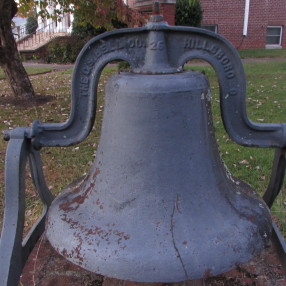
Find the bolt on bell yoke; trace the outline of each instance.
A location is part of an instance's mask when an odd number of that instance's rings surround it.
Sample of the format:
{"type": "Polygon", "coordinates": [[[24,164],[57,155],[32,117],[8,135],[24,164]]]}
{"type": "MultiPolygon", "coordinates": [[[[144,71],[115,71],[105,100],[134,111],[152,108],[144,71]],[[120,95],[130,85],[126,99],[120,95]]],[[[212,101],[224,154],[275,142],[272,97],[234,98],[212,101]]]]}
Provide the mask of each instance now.
{"type": "MultiPolygon", "coordinates": [[[[211,115],[211,96],[208,81],[204,75],[190,71],[182,71],[180,67],[190,58],[201,58],[210,62],[219,74],[224,100],[236,101],[240,95],[243,84],[239,78],[241,66],[234,49],[217,35],[194,28],[170,27],[165,22],[149,22],[145,28],[128,29],[101,36],[88,44],[78,61],[75,73],[83,80],[87,74],[94,74],[96,62],[89,63],[99,50],[103,59],[98,66],[98,71],[107,61],[105,57],[108,52],[108,60],[118,58],[127,60],[131,64],[133,71],[120,73],[112,76],[107,83],[104,116],[100,141],[94,164],[88,176],[78,185],[66,188],[54,201],[49,211],[46,226],[47,237],[55,249],[70,261],[93,272],[119,279],[141,282],[173,282],[200,278],[225,272],[235,267],[236,263],[248,261],[268,245],[271,234],[271,220],[267,206],[248,185],[233,177],[225,167],[218,152],[211,115]],[[118,51],[111,50],[113,45],[118,45],[118,51]]],[[[224,102],[222,108],[229,104],[238,111],[222,110],[225,118],[231,118],[230,125],[225,124],[228,131],[236,139],[241,137],[245,124],[238,119],[238,113],[244,115],[240,104],[224,102]]],[[[248,134],[242,138],[244,145],[254,145],[260,140],[252,129],[251,139],[248,134]]],[[[85,92],[85,88],[81,86],[78,92],[85,92]]]]}

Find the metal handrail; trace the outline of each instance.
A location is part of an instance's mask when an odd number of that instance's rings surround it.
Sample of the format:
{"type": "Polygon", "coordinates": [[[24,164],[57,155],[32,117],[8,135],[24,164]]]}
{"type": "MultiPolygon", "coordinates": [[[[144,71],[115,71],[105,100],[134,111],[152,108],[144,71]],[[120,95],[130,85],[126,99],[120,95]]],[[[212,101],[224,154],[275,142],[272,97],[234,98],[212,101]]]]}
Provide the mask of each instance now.
{"type": "MultiPolygon", "coordinates": [[[[17,43],[18,49],[26,49],[29,47],[34,47],[39,45],[44,42],[46,42],[53,38],[60,33],[63,33],[68,34],[67,29],[71,26],[70,22],[69,15],[64,15],[66,16],[62,17],[60,22],[58,21],[54,21],[46,25],[42,28],[38,29],[33,33],[26,35],[21,38],[17,40],[17,43]]],[[[23,36],[23,31],[22,30],[18,33],[23,36]]]]}

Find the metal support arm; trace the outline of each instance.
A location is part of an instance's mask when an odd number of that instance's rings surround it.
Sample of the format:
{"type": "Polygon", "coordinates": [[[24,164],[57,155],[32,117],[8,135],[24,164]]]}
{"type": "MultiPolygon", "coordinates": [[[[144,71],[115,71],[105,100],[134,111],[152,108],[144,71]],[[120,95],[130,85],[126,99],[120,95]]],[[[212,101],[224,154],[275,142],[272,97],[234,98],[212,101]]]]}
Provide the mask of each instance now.
{"type": "Polygon", "coordinates": [[[10,134],[10,141],[7,149],[5,167],[5,208],[3,226],[0,244],[0,276],[1,278],[0,285],[18,285],[18,284],[23,267],[30,253],[44,230],[45,217],[49,206],[54,198],[45,183],[39,151],[35,151],[31,144],[31,140],[26,137],[26,128],[16,128],[10,134]],[[39,195],[44,205],[42,214],[25,238],[22,241],[25,215],[25,172],[26,164],[29,159],[30,167],[34,184],[39,195]]]}
{"type": "MultiPolygon", "coordinates": [[[[265,201],[269,208],[271,208],[275,200],[279,194],[281,190],[283,183],[285,175],[286,165],[286,148],[278,148],[275,150],[275,154],[273,162],[272,171],[271,177],[266,191],[263,197],[264,201],[265,201]]],[[[272,242],[277,251],[279,257],[284,269],[286,269],[286,244],[284,239],[278,228],[273,221],[273,227],[272,242]]]]}
{"type": "Polygon", "coordinates": [[[286,156],[285,158],[286,149],[280,149],[276,148],[275,153],[270,181],[267,189],[263,197],[264,200],[270,208],[271,208],[276,198],[280,192],[284,179],[286,167],[286,156]]]}

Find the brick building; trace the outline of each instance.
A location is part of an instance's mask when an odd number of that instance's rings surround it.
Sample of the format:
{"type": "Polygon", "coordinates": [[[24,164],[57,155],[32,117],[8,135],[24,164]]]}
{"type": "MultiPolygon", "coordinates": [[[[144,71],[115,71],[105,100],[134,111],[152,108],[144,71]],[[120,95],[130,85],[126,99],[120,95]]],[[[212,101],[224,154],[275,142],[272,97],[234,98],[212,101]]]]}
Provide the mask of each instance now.
{"type": "Polygon", "coordinates": [[[201,0],[201,4],[203,11],[203,19],[202,23],[203,27],[211,28],[226,38],[238,49],[267,48],[286,48],[286,35],[285,31],[286,21],[286,0],[205,0],[201,0]]]}
{"type": "MultiPolygon", "coordinates": [[[[213,30],[228,39],[236,48],[241,49],[268,48],[286,48],[286,0],[200,0],[203,11],[202,27],[213,30]]],[[[174,25],[175,0],[161,0],[161,12],[168,23],[174,25]]],[[[152,1],[140,0],[129,0],[128,5],[145,13],[151,13],[152,1]]]]}
{"type": "MultiPolygon", "coordinates": [[[[175,21],[175,8],[176,0],[160,0],[160,7],[161,13],[164,17],[164,20],[168,22],[170,25],[174,25],[175,21]]],[[[152,7],[154,0],[127,0],[127,5],[132,8],[136,9],[141,12],[145,14],[151,15],[152,11],[152,7]]]]}

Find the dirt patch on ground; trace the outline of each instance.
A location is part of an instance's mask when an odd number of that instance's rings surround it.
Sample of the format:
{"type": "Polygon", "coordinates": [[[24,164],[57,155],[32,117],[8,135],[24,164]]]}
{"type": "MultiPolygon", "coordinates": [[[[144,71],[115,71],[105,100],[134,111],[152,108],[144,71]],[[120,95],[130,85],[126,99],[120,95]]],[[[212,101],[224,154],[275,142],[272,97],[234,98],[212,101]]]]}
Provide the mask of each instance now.
{"type": "Polygon", "coordinates": [[[35,95],[35,97],[31,98],[25,98],[9,96],[4,96],[0,97],[0,105],[8,105],[8,104],[19,107],[26,108],[43,105],[51,101],[55,100],[56,97],[55,97],[51,95],[43,95],[39,94],[41,95],[35,95]]]}

